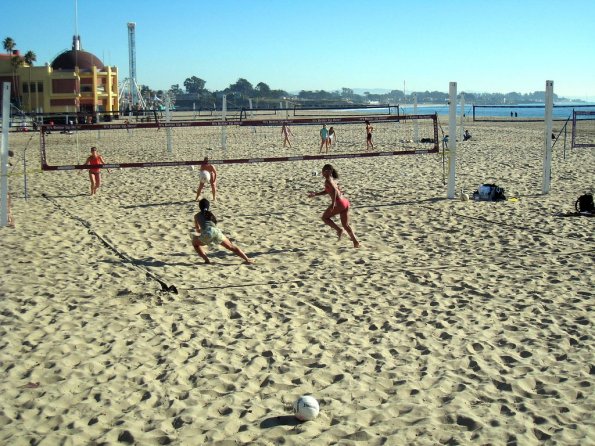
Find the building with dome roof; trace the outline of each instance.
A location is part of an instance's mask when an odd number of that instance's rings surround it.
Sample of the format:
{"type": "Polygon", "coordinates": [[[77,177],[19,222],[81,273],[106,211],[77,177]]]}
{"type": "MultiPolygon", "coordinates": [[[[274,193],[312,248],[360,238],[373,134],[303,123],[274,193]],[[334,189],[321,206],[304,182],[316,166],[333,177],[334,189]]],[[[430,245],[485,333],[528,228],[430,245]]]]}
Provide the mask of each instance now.
{"type": "Polygon", "coordinates": [[[13,54],[0,54],[0,82],[12,82],[11,103],[26,113],[50,114],[75,113],[86,120],[89,116],[118,114],[118,67],[105,66],[101,60],[91,53],[81,49],[79,36],[73,36],[72,49],[62,52],[49,64],[42,66],[28,66],[18,52],[13,50],[13,54]],[[22,58],[19,65],[15,67],[14,57],[22,58]]]}

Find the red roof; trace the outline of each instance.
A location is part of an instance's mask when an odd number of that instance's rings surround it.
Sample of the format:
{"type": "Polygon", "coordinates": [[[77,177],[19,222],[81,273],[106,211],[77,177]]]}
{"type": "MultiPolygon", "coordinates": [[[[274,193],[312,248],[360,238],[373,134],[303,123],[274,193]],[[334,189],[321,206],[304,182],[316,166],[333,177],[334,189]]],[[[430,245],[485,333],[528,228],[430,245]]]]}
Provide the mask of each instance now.
{"type": "Polygon", "coordinates": [[[101,70],[105,67],[101,60],[91,53],[79,50],[69,50],[62,53],[54,59],[51,65],[54,70],[74,70],[76,66],[80,69],[89,70],[94,66],[101,70]]]}

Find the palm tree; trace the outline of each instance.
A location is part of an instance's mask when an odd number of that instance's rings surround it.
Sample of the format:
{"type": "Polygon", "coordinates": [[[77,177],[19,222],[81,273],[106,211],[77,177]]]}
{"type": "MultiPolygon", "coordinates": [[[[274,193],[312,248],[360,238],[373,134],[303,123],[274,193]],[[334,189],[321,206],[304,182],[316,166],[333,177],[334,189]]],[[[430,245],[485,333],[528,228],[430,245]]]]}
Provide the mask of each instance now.
{"type": "Polygon", "coordinates": [[[36,54],[32,51],[28,51],[23,57],[24,62],[28,64],[29,65],[33,65],[33,64],[36,60],[36,54]]]}
{"type": "MultiPolygon", "coordinates": [[[[32,110],[31,105],[31,68],[33,64],[36,60],[36,55],[33,51],[29,50],[25,54],[23,58],[24,62],[29,66],[29,75],[28,98],[28,104],[29,112],[33,111],[32,110]]],[[[36,93],[37,91],[37,85],[36,87],[36,93]]]]}
{"type": "Polygon", "coordinates": [[[3,42],[3,47],[7,53],[9,53],[11,56],[10,62],[13,69],[13,80],[12,84],[13,92],[16,98],[16,88],[15,84],[16,78],[16,69],[20,64],[20,56],[13,56],[13,50],[16,46],[16,42],[10,37],[6,37],[3,42]]]}
{"type": "Polygon", "coordinates": [[[15,55],[11,57],[10,61],[13,71],[13,92],[15,97],[15,101],[18,105],[20,109],[21,107],[20,100],[20,96],[19,96],[16,84],[16,71],[19,66],[22,66],[23,62],[23,58],[21,56],[15,55]]]}
{"type": "Polygon", "coordinates": [[[7,53],[12,54],[12,51],[15,46],[16,46],[16,42],[10,37],[6,37],[3,42],[3,46],[7,53]]]}

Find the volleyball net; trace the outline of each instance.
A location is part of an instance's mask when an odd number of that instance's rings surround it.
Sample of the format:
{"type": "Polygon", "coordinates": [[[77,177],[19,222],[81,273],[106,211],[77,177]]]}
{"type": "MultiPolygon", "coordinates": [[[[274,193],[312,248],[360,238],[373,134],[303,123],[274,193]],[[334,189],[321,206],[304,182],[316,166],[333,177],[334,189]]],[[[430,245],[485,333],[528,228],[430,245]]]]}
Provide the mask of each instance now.
{"type": "Polygon", "coordinates": [[[437,115],[388,115],[364,116],[360,115],[282,119],[262,119],[150,122],[123,122],[113,123],[40,126],[40,137],[41,168],[47,171],[81,169],[89,169],[84,164],[92,147],[97,147],[105,162],[104,168],[166,167],[199,165],[206,156],[214,164],[221,164],[311,160],[433,153],[439,152],[437,115]],[[327,129],[334,128],[335,136],[327,148],[324,143],[321,151],[320,130],[324,124],[327,129]],[[372,123],[374,149],[366,151],[365,121],[372,123]],[[291,146],[283,147],[282,125],[289,125],[291,146]]]}
{"type": "Polygon", "coordinates": [[[595,111],[575,111],[573,113],[572,124],[573,122],[572,133],[572,148],[587,147],[595,147],[595,111]]]}

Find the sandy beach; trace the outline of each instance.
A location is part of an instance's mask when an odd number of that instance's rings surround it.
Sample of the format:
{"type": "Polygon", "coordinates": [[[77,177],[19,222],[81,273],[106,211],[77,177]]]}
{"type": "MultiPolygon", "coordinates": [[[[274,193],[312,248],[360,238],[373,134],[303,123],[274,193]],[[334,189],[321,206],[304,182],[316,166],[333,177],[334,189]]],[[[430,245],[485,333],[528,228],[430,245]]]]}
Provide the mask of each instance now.
{"type": "MultiPolygon", "coordinates": [[[[208,249],[213,265],[204,265],[190,244],[198,173],[187,168],[116,169],[102,174],[103,184],[97,196],[90,197],[87,171],[40,172],[38,136],[11,132],[10,188],[16,228],[0,228],[0,396],[0,445],[290,445],[595,444],[595,364],[593,320],[595,249],[595,218],[569,216],[579,195],[595,191],[595,150],[564,148],[561,137],[554,146],[551,193],[542,196],[544,123],[466,123],[474,138],[457,144],[457,192],[472,193],[481,183],[497,183],[515,200],[493,203],[446,199],[442,154],[333,160],[341,186],[351,202],[351,222],[362,246],[355,250],[347,236],[340,240],[319,218],[330,202],[326,196],[309,199],[306,192],[323,190],[322,161],[219,165],[219,196],[212,208],[224,233],[257,262],[249,266],[224,248],[208,249]],[[313,394],[322,407],[318,419],[300,424],[292,415],[292,402],[302,394],[313,394]],[[24,195],[22,157],[26,149],[28,199],[24,195]]],[[[270,137],[228,138],[229,153],[240,153],[248,146],[257,152],[287,154],[277,129],[270,137]]],[[[295,150],[317,153],[317,126],[293,127],[295,150]]],[[[342,126],[339,140],[346,151],[366,148],[361,125],[342,126]]],[[[105,137],[95,142],[108,163],[117,156],[105,137]]],[[[147,153],[162,150],[163,136],[139,144],[147,153]]],[[[180,132],[174,137],[178,147],[193,147],[180,132]]],[[[553,123],[556,135],[562,123],[553,123]]]]}

